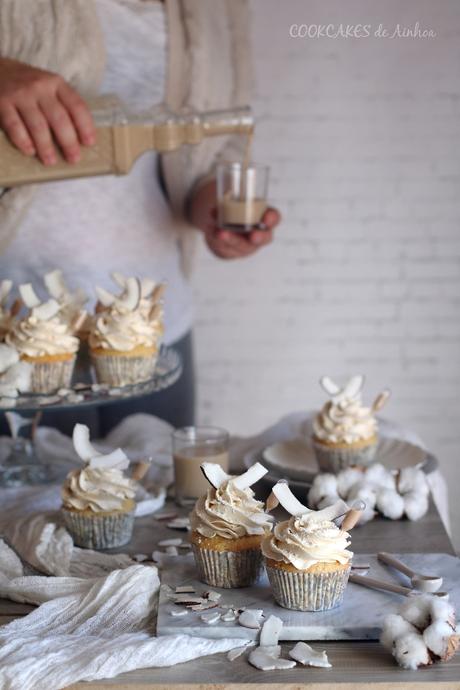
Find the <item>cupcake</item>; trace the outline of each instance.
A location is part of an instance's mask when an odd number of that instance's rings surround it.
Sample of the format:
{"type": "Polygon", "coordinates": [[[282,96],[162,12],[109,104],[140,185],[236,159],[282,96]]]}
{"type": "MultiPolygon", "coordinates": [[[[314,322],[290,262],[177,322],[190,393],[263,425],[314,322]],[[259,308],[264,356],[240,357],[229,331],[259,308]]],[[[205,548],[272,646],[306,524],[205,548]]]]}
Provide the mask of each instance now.
{"type": "Polygon", "coordinates": [[[345,387],[341,389],[328,377],[323,377],[320,382],[322,387],[332,397],[313,420],[313,436],[312,440],[320,471],[337,473],[341,470],[351,466],[368,466],[374,458],[376,452],[378,439],[378,425],[375,415],[385,404],[389,396],[389,391],[382,392],[375,400],[371,407],[364,406],[361,397],[361,393],[364,382],[364,376],[354,376],[348,382],[345,387]]]}
{"type": "Polygon", "coordinates": [[[352,552],[347,549],[350,543],[349,533],[341,529],[332,521],[347,511],[347,505],[341,501],[334,505],[319,511],[311,511],[300,503],[291,493],[287,484],[279,482],[273,489],[273,493],[286,510],[293,515],[290,519],[276,524],[272,533],[264,537],[261,547],[268,576],[276,602],[284,608],[302,611],[322,611],[334,608],[341,604],[351,568],[352,552]]]}
{"type": "Polygon", "coordinates": [[[114,386],[121,386],[138,383],[149,380],[153,376],[158,355],[160,341],[163,333],[162,309],[161,304],[162,286],[154,289],[151,294],[143,295],[142,283],[136,278],[127,278],[123,292],[117,297],[105,290],[96,288],[99,301],[89,338],[90,354],[98,382],[114,386]]]}
{"type": "Polygon", "coordinates": [[[245,587],[251,585],[258,579],[262,566],[262,558],[260,547],[263,536],[270,532],[273,518],[264,511],[264,504],[254,498],[254,493],[250,487],[268,471],[258,462],[245,473],[237,477],[227,475],[219,465],[212,463],[204,463],[200,466],[211,485],[206,495],[198,500],[190,516],[191,526],[191,542],[200,580],[213,587],[230,588],[245,587]]]}
{"type": "Polygon", "coordinates": [[[29,309],[29,313],[24,318],[16,320],[6,337],[5,342],[17,350],[21,360],[27,362],[32,365],[31,379],[31,392],[44,394],[51,393],[60,388],[66,388],[70,387],[79,341],[74,335],[71,326],[60,317],[60,306],[56,300],[52,299],[42,304],[29,283],[19,287],[22,300],[29,309]]]}
{"type": "Polygon", "coordinates": [[[73,442],[76,453],[85,464],[83,468],[71,471],[65,481],[62,491],[62,513],[65,525],[77,546],[94,549],[103,549],[121,546],[130,541],[133,529],[135,508],[135,485],[132,480],[124,476],[123,471],[129,466],[129,460],[120,448],[107,455],[103,455],[97,452],[89,441],[89,429],[84,425],[76,424],[73,434],[73,442]]]}

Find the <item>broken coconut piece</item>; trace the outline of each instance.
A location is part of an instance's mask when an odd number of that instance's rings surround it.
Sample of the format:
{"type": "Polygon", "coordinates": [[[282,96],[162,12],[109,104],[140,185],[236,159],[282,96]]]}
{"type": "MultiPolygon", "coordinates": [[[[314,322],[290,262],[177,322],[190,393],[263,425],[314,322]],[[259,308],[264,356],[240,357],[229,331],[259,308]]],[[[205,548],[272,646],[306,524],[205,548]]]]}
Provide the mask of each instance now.
{"type": "Polygon", "coordinates": [[[295,668],[296,662],[293,660],[283,659],[279,656],[271,655],[262,647],[258,647],[251,651],[248,658],[249,663],[256,668],[263,671],[280,670],[295,668]]]}
{"type": "Polygon", "coordinates": [[[278,644],[279,639],[280,635],[283,625],[283,621],[278,617],[274,615],[270,615],[268,619],[264,623],[260,634],[259,643],[260,647],[274,646],[278,644]]]}
{"type": "Polygon", "coordinates": [[[228,661],[233,661],[243,655],[246,650],[249,646],[254,646],[255,642],[253,641],[248,641],[245,645],[233,649],[228,652],[227,657],[228,661]]]}
{"type": "Polygon", "coordinates": [[[205,592],[204,595],[209,601],[213,601],[216,602],[220,600],[222,595],[218,592],[211,590],[212,591],[205,592]]]}
{"type": "Polygon", "coordinates": [[[195,593],[195,591],[196,591],[194,587],[190,585],[183,585],[181,586],[176,586],[175,591],[175,593],[179,594],[180,593],[195,593]]]}
{"type": "Polygon", "coordinates": [[[203,462],[200,466],[201,469],[208,482],[216,489],[219,489],[221,485],[230,479],[230,475],[227,474],[219,464],[208,462],[203,462]]]}
{"type": "Polygon", "coordinates": [[[85,425],[77,423],[74,428],[72,439],[74,448],[77,454],[84,462],[88,462],[92,459],[100,455],[100,454],[90,442],[90,434],[89,427],[85,425]]]}
{"type": "Polygon", "coordinates": [[[215,624],[220,620],[221,616],[220,612],[216,611],[210,611],[208,612],[202,613],[200,616],[200,620],[209,625],[213,625],[215,624]]]}
{"type": "Polygon", "coordinates": [[[18,289],[22,300],[26,307],[30,309],[37,307],[41,304],[41,301],[36,294],[33,288],[31,283],[19,285],[18,289]]]}
{"type": "Polygon", "coordinates": [[[178,550],[176,546],[172,545],[168,546],[165,549],[166,554],[172,556],[178,556],[178,550]]]}
{"type": "Polygon", "coordinates": [[[129,311],[135,311],[139,305],[141,294],[141,287],[139,279],[134,277],[129,277],[126,281],[125,292],[121,296],[116,299],[117,305],[129,311]]]}
{"type": "Polygon", "coordinates": [[[238,619],[238,623],[242,626],[252,629],[260,629],[263,616],[263,610],[255,609],[246,609],[241,612],[238,619]]]}
{"type": "Polygon", "coordinates": [[[96,469],[114,469],[125,470],[129,465],[129,460],[125,453],[120,449],[117,449],[105,455],[99,454],[95,457],[91,458],[89,462],[89,467],[96,469]]]}
{"type": "Polygon", "coordinates": [[[233,485],[237,488],[241,490],[247,489],[254,484],[264,476],[268,471],[261,463],[257,462],[246,471],[246,472],[232,480],[233,485]]]}
{"type": "Polygon", "coordinates": [[[185,531],[190,530],[190,519],[187,517],[179,517],[167,523],[168,528],[172,529],[181,530],[185,531]]]}
{"type": "Polygon", "coordinates": [[[297,661],[305,666],[310,666],[324,668],[331,668],[331,665],[328,660],[327,655],[325,650],[320,652],[315,650],[309,645],[304,642],[300,641],[289,651],[289,656],[296,661],[297,661]]]}
{"type": "Polygon", "coordinates": [[[189,611],[185,608],[179,608],[175,609],[171,609],[169,612],[169,616],[170,615],[173,617],[181,617],[185,616],[189,614],[189,611]]]}
{"type": "Polygon", "coordinates": [[[237,616],[236,611],[233,609],[228,609],[222,616],[222,621],[225,622],[232,622],[236,620],[237,616]]]}
{"type": "Polygon", "coordinates": [[[158,546],[162,547],[175,546],[179,546],[182,542],[182,538],[171,538],[169,539],[165,539],[158,542],[158,546]]]}
{"type": "Polygon", "coordinates": [[[293,516],[299,517],[307,513],[312,512],[295,497],[288,485],[286,481],[282,480],[273,485],[272,492],[284,509],[293,516]]]}
{"type": "Polygon", "coordinates": [[[32,308],[32,315],[40,321],[48,321],[58,314],[60,310],[60,305],[55,299],[51,299],[47,301],[32,308]]]}

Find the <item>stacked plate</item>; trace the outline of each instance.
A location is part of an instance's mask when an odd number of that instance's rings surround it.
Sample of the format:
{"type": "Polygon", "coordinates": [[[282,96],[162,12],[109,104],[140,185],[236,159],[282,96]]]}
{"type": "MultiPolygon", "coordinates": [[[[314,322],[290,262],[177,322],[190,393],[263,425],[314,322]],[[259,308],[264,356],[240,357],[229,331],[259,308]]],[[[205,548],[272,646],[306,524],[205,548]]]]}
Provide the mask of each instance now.
{"type": "MultiPolygon", "coordinates": [[[[263,448],[252,449],[244,458],[245,466],[248,467],[258,461],[265,465],[269,469],[269,473],[265,476],[266,480],[275,482],[282,478],[289,480],[291,486],[300,490],[308,488],[319,471],[314,450],[306,436],[289,439],[281,439],[273,444],[263,448]]],[[[378,446],[375,461],[390,469],[400,469],[404,467],[419,467],[428,473],[437,468],[437,460],[420,447],[401,439],[386,437],[381,437],[378,446]]]]}

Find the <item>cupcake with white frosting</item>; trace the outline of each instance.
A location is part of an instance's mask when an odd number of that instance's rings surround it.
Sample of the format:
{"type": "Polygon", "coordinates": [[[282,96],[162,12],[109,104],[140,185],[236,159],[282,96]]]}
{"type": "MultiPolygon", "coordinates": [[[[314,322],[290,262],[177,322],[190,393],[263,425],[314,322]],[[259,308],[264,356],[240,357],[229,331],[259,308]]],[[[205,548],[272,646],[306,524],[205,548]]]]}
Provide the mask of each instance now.
{"type": "Polygon", "coordinates": [[[90,353],[98,381],[113,386],[121,386],[138,383],[148,380],[153,376],[158,355],[163,329],[161,298],[161,290],[156,290],[155,295],[143,296],[141,282],[136,278],[127,278],[123,292],[118,297],[101,288],[97,288],[99,303],[89,337],[90,353]]]}
{"type": "Polygon", "coordinates": [[[330,395],[330,399],[316,416],[313,422],[313,444],[319,466],[322,471],[335,473],[350,466],[368,466],[374,458],[376,452],[378,440],[378,423],[375,415],[385,404],[389,396],[389,392],[385,391],[378,395],[373,404],[369,408],[362,403],[362,390],[364,383],[364,376],[354,376],[348,382],[342,389],[328,377],[323,377],[320,382],[324,390],[330,395]]]}
{"type": "Polygon", "coordinates": [[[71,326],[60,317],[60,305],[53,299],[43,303],[38,298],[30,284],[24,284],[19,287],[22,300],[29,309],[28,314],[21,319],[16,320],[5,339],[6,343],[17,350],[21,360],[27,362],[32,366],[31,379],[31,392],[38,393],[50,393],[62,387],[66,388],[70,386],[77,352],[79,347],[79,340],[73,333],[71,326]]]}
{"type": "Polygon", "coordinates": [[[198,500],[190,516],[192,531],[191,538],[192,547],[201,580],[214,587],[231,588],[250,586],[258,579],[262,566],[262,558],[260,546],[263,537],[271,531],[273,519],[265,510],[264,504],[256,499],[250,486],[266,474],[267,470],[258,463],[241,476],[229,476],[219,465],[212,463],[203,463],[201,467],[211,485],[206,495],[198,500]]]}
{"type": "Polygon", "coordinates": [[[340,529],[333,520],[347,512],[347,505],[342,501],[320,511],[311,511],[293,496],[286,483],[279,482],[273,489],[273,495],[292,516],[287,520],[276,524],[272,533],[263,538],[261,547],[267,572],[276,602],[284,608],[305,611],[322,611],[336,607],[342,602],[351,567],[352,552],[348,548],[350,541],[349,533],[340,529]]]}
{"type": "Polygon", "coordinates": [[[122,473],[129,465],[129,460],[120,448],[107,455],[100,454],[91,444],[89,438],[89,429],[85,425],[77,424],[74,429],[73,436],[74,449],[79,457],[84,463],[84,467],[71,471],[65,481],[62,491],[62,513],[64,522],[76,545],[86,548],[99,549],[118,547],[130,541],[133,529],[135,508],[135,483],[122,473]]]}

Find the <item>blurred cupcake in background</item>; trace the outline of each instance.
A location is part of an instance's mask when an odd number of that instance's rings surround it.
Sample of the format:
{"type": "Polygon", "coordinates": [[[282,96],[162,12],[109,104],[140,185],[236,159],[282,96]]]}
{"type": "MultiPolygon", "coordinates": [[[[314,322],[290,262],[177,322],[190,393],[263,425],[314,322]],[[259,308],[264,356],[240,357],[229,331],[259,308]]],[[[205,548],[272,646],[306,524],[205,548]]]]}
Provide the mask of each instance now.
{"type": "Polygon", "coordinates": [[[378,440],[378,423],[375,415],[386,403],[390,394],[387,390],[378,395],[371,407],[363,405],[361,393],[364,383],[364,376],[360,375],[351,378],[342,389],[328,377],[323,377],[320,381],[321,386],[331,398],[313,420],[313,436],[312,440],[320,471],[337,473],[341,470],[351,466],[367,466],[371,463],[375,456],[378,440]]]}
{"type": "Polygon", "coordinates": [[[123,292],[117,296],[102,288],[95,288],[99,300],[89,338],[90,353],[98,382],[114,386],[122,386],[147,381],[153,376],[163,333],[163,316],[162,305],[163,285],[155,286],[151,281],[143,283],[135,277],[125,278],[119,274],[115,274],[119,282],[123,282],[123,292]]]}
{"type": "Polygon", "coordinates": [[[204,462],[201,466],[206,477],[211,485],[206,494],[198,500],[190,516],[192,532],[191,541],[200,580],[214,587],[231,588],[245,587],[254,583],[258,578],[262,568],[262,557],[260,546],[263,536],[271,531],[273,518],[265,512],[265,505],[254,498],[254,492],[250,487],[268,471],[258,462],[241,476],[229,476],[218,464],[204,462]]]}
{"type": "Polygon", "coordinates": [[[135,505],[135,482],[122,473],[129,465],[129,460],[122,450],[118,449],[107,455],[100,454],[90,443],[88,427],[77,423],[72,434],[75,451],[84,464],[82,468],[71,471],[65,481],[62,491],[62,513],[65,525],[77,546],[94,549],[101,549],[117,547],[127,543],[131,538],[134,523],[135,505]]]}
{"type": "Polygon", "coordinates": [[[60,317],[60,306],[56,300],[51,299],[43,303],[39,299],[30,284],[24,284],[18,287],[22,301],[29,310],[28,314],[15,320],[5,339],[6,343],[17,350],[21,360],[27,362],[32,366],[31,377],[31,392],[44,394],[51,393],[60,388],[66,388],[70,386],[79,343],[72,326],[60,317]]]}

